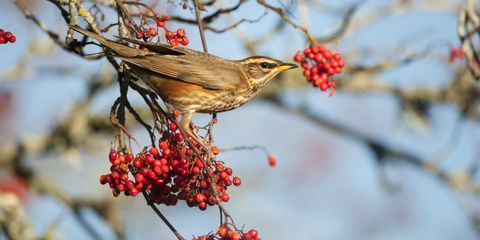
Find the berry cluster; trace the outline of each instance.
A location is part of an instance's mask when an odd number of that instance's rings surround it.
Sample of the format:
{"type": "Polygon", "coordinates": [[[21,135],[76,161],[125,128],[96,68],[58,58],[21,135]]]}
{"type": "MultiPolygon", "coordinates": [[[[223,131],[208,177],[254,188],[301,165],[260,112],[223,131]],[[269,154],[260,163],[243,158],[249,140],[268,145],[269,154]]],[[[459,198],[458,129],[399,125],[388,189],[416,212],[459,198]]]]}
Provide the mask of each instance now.
{"type": "Polygon", "coordinates": [[[171,31],[166,30],[165,35],[166,39],[168,40],[169,44],[173,46],[177,46],[180,44],[184,45],[184,46],[188,45],[189,41],[188,37],[186,36],[185,31],[183,28],[179,28],[175,33],[171,31]]]}
{"type": "Polygon", "coordinates": [[[9,42],[11,43],[15,43],[16,41],[16,37],[10,32],[5,32],[4,29],[0,29],[0,44],[5,44],[9,42]]]}
{"type": "MultiPolygon", "coordinates": [[[[206,209],[208,205],[212,206],[218,203],[211,185],[213,180],[219,201],[228,202],[231,197],[225,192],[230,185],[240,186],[241,178],[232,176],[232,169],[219,162],[208,162],[206,167],[200,159],[205,156],[197,156],[187,143],[188,140],[197,148],[201,147],[196,142],[189,139],[185,140],[183,136],[178,130],[176,124],[172,122],[164,132],[157,147],[146,148],[135,157],[130,152],[124,153],[113,148],[110,152],[109,157],[111,165],[109,174],[100,176],[100,184],[108,184],[112,189],[114,197],[123,192],[127,196],[135,196],[140,192],[146,190],[150,191],[150,200],[156,204],[176,205],[179,200],[184,200],[190,208],[195,206],[202,210],[206,209]]],[[[218,154],[218,148],[212,147],[212,153],[218,154]]]]}
{"type": "Polygon", "coordinates": [[[304,69],[303,74],[309,82],[311,82],[314,86],[320,88],[323,92],[331,88],[335,90],[335,83],[329,78],[336,74],[340,74],[345,64],[341,54],[339,53],[335,53],[327,49],[326,49],[324,45],[316,45],[304,49],[303,53],[299,52],[294,56],[293,60],[299,63],[302,67],[304,69]]]}
{"type": "Polygon", "coordinates": [[[235,231],[231,229],[226,225],[222,225],[217,231],[215,234],[211,234],[197,237],[192,239],[195,240],[212,240],[216,239],[227,240],[260,240],[262,239],[258,237],[258,231],[254,229],[252,229],[245,233],[241,231],[235,231]]]}
{"type": "Polygon", "coordinates": [[[175,46],[179,46],[177,45],[181,44],[185,46],[189,44],[189,40],[183,28],[179,28],[175,33],[171,31],[166,28],[166,23],[169,19],[167,15],[157,19],[156,22],[157,28],[151,27],[144,29],[142,28],[135,32],[135,36],[137,39],[141,39],[148,40],[158,36],[158,28],[164,29],[165,33],[165,37],[170,45],[175,46]]]}

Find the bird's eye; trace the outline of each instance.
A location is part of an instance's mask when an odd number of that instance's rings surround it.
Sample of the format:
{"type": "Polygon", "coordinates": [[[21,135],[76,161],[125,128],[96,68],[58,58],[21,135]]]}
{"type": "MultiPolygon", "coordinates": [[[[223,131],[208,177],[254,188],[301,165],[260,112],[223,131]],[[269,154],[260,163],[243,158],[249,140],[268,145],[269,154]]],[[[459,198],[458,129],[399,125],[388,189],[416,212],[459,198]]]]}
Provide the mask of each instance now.
{"type": "Polygon", "coordinates": [[[263,69],[269,68],[270,64],[267,62],[261,62],[260,64],[261,68],[265,68],[263,69]]]}

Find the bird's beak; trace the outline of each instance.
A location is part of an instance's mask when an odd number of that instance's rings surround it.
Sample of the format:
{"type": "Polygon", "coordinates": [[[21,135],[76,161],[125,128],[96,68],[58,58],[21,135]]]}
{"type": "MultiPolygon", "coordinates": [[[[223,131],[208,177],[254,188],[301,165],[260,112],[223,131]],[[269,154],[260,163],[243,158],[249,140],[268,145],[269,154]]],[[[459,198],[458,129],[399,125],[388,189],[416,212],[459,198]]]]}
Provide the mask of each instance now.
{"type": "Polygon", "coordinates": [[[287,63],[283,63],[276,68],[280,71],[285,71],[290,69],[297,68],[298,66],[297,64],[287,63]]]}

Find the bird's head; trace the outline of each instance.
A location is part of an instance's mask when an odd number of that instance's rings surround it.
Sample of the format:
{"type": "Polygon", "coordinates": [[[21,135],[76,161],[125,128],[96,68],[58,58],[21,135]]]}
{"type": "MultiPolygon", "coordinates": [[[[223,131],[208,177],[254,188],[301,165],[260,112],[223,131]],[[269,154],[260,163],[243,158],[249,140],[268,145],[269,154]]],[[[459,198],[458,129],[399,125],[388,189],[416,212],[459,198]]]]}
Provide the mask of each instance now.
{"type": "Polygon", "coordinates": [[[241,60],[240,63],[243,67],[246,74],[251,83],[255,86],[262,87],[271,79],[281,72],[298,67],[296,64],[282,62],[282,61],[267,57],[261,56],[254,56],[241,60]]]}

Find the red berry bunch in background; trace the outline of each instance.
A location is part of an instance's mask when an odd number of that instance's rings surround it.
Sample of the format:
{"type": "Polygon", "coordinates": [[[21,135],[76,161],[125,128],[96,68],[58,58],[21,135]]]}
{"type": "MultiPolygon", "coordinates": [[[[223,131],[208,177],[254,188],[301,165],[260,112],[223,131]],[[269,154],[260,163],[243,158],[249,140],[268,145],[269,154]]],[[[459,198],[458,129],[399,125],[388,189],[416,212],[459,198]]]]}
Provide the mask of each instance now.
{"type": "Polygon", "coordinates": [[[258,237],[258,231],[254,229],[252,229],[245,233],[242,231],[237,231],[230,229],[227,225],[223,225],[216,231],[218,232],[207,235],[201,236],[192,239],[195,240],[213,240],[217,239],[226,240],[260,240],[262,239],[258,237]]]}
{"type": "Polygon", "coordinates": [[[0,29],[0,44],[5,44],[9,42],[11,43],[15,43],[16,41],[16,37],[10,32],[9,31],[5,32],[4,29],[0,29]]]}
{"type": "Polygon", "coordinates": [[[178,30],[174,32],[167,29],[166,26],[165,22],[168,21],[168,17],[165,16],[160,19],[157,19],[156,23],[159,28],[163,28],[165,31],[165,37],[170,45],[175,46],[179,46],[177,45],[181,44],[185,46],[189,44],[189,40],[184,29],[182,28],[176,29],[178,30]]]}
{"type": "MultiPolygon", "coordinates": [[[[220,162],[208,163],[206,167],[187,143],[174,122],[170,122],[159,141],[158,147],[146,148],[134,157],[131,153],[124,154],[120,151],[112,149],[109,154],[109,159],[111,164],[110,173],[100,177],[100,184],[109,184],[114,196],[118,196],[122,192],[127,196],[135,196],[140,192],[145,190],[150,191],[150,200],[156,204],[176,205],[179,200],[184,200],[191,207],[197,207],[202,210],[206,209],[208,205],[212,206],[218,203],[211,186],[213,180],[219,201],[228,202],[231,197],[225,192],[230,185],[240,186],[241,178],[232,176],[232,169],[220,162]]],[[[212,153],[218,153],[218,148],[212,146],[212,153]]],[[[195,141],[191,141],[196,148],[200,147],[195,141]]]]}
{"type": "Polygon", "coordinates": [[[342,70],[345,65],[345,63],[341,54],[330,50],[326,49],[324,45],[318,45],[305,48],[303,52],[299,52],[294,56],[293,61],[300,63],[301,67],[304,69],[303,74],[309,82],[311,82],[314,86],[320,88],[323,92],[331,88],[335,90],[335,83],[331,79],[331,77],[342,72],[342,70]]]}
{"type": "Polygon", "coordinates": [[[164,29],[165,33],[165,37],[169,44],[173,46],[179,46],[179,44],[185,46],[189,44],[189,40],[187,36],[186,35],[185,30],[182,28],[177,29],[175,32],[168,30],[166,26],[166,22],[169,20],[169,16],[163,16],[163,17],[156,19],[156,22],[157,28],[151,27],[143,29],[143,28],[135,32],[135,37],[138,39],[151,39],[155,37],[159,36],[158,29],[157,31],[158,28],[163,29],[164,29]]]}
{"type": "Polygon", "coordinates": [[[165,36],[168,41],[170,45],[175,46],[179,46],[177,45],[181,44],[185,46],[188,45],[189,41],[188,37],[187,37],[184,29],[183,28],[179,28],[176,32],[174,32],[167,30],[166,29],[165,36]]]}

